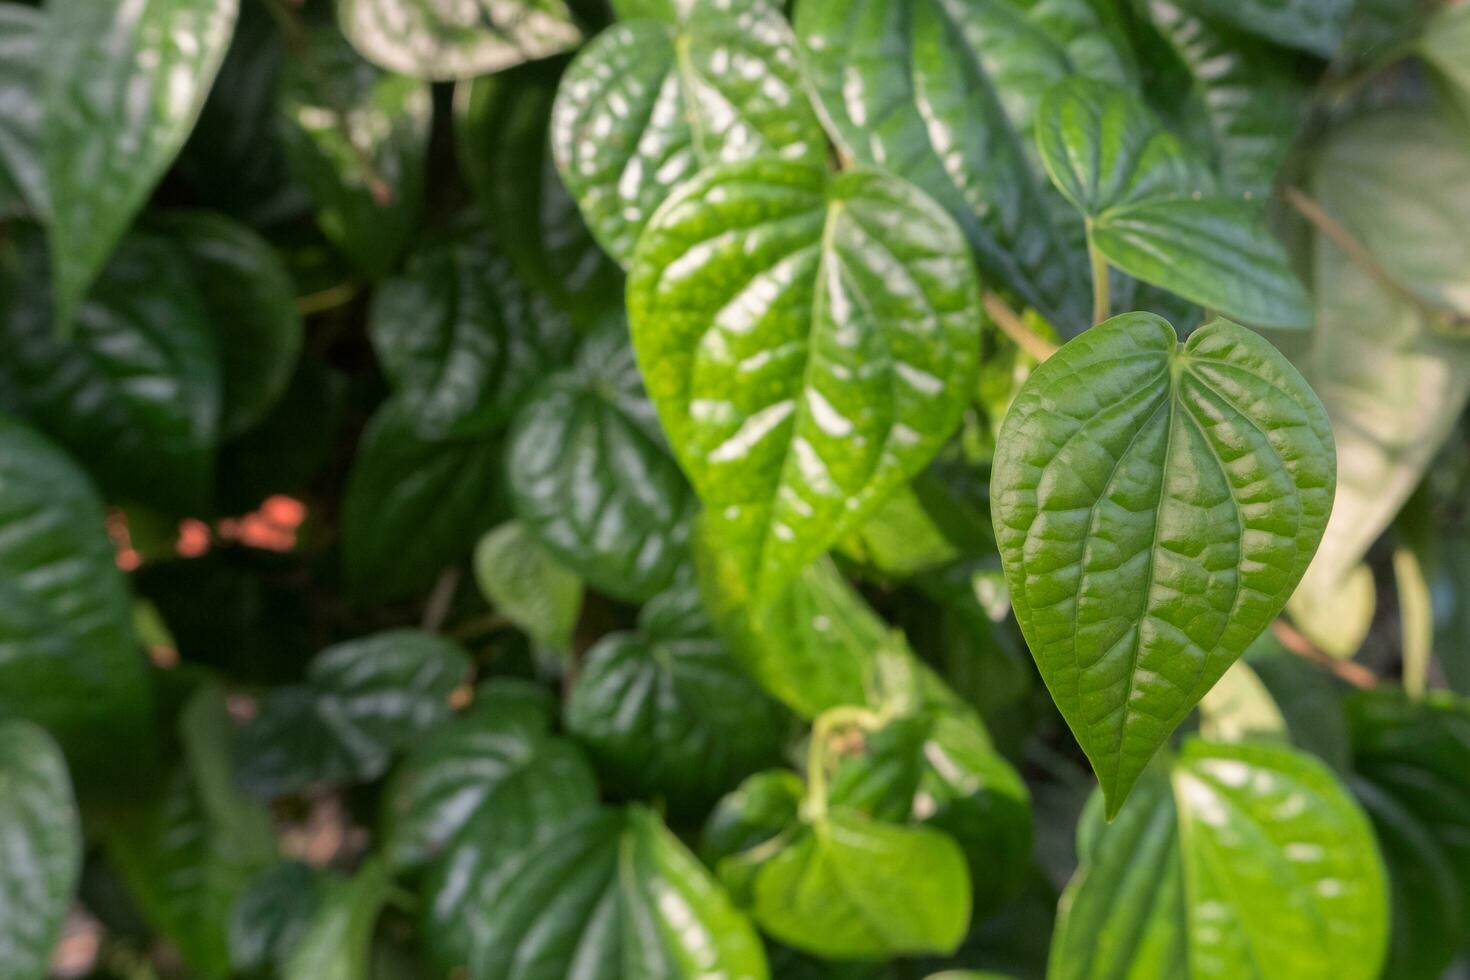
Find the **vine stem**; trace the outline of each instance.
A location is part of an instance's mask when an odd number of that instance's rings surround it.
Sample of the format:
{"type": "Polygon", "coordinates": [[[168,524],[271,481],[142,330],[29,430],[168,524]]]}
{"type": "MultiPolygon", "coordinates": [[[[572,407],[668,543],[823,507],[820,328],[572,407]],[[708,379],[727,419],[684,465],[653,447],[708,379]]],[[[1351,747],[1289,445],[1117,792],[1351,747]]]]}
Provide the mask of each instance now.
{"type": "Polygon", "coordinates": [[[1108,263],[1096,247],[1089,225],[1087,232],[1087,245],[1093,288],[1093,320],[1094,326],[1109,318],[1111,308],[1110,282],[1108,263]]]}
{"type": "Polygon", "coordinates": [[[808,746],[807,764],[808,797],[803,808],[805,816],[812,821],[818,820],[826,814],[827,804],[826,743],[834,730],[845,727],[854,726],[869,730],[881,726],[882,718],[869,708],[858,706],[834,707],[825,712],[814,721],[808,746]]]}
{"type": "Polygon", "coordinates": [[[427,600],[422,621],[422,628],[427,632],[439,632],[447,618],[461,575],[461,569],[457,566],[450,566],[441,574],[427,600]]]}
{"type": "Polygon", "coordinates": [[[1464,332],[1458,328],[1462,320],[1454,312],[1434,306],[1412,291],[1383,266],[1369,248],[1313,198],[1295,186],[1282,187],[1282,196],[1303,218],[1344,253],[1350,261],[1395,296],[1417,309],[1439,330],[1452,336],[1461,336],[1464,332]]]}
{"type": "Polygon", "coordinates": [[[986,313],[1002,332],[1020,348],[1039,362],[1045,361],[1058,350],[1058,346],[1032,330],[1016,312],[1010,308],[998,294],[986,290],[982,296],[982,304],[986,313]]]}
{"type": "Polygon", "coordinates": [[[1278,641],[1290,652],[1325,668],[1342,680],[1354,687],[1365,690],[1376,687],[1378,682],[1377,675],[1367,668],[1351,661],[1340,660],[1331,656],[1319,648],[1300,632],[1279,618],[1272,625],[1272,630],[1278,641]]]}

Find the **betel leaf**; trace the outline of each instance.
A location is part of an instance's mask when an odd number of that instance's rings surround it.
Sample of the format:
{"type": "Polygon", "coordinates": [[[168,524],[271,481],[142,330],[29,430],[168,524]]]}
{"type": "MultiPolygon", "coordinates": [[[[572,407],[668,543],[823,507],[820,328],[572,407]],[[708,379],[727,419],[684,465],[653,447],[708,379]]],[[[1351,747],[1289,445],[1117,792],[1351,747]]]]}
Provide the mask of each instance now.
{"type": "Polygon", "coordinates": [[[594,811],[562,827],[559,832],[514,857],[514,872],[499,880],[487,878],[476,884],[490,883],[472,909],[476,937],[468,974],[482,980],[546,980],[574,975],[591,980],[616,980],[630,976],[675,980],[716,976],[739,980],[766,980],[769,974],[763,948],[755,930],[703,867],[649,810],[637,807],[624,811],[594,811]]]}
{"type": "Polygon", "coordinates": [[[53,282],[59,332],[66,333],[77,306],[153,188],[179,152],[202,107],[228,47],[238,10],[238,0],[143,0],[127,5],[111,0],[53,0],[46,5],[41,35],[44,117],[43,154],[51,205],[48,227],[53,261],[53,282]]]}
{"type": "Polygon", "coordinates": [[[1081,73],[1124,84],[1132,74],[1115,14],[1095,4],[1069,2],[1040,4],[1007,0],[905,2],[901,0],[804,0],[797,4],[795,25],[822,110],[846,158],[890,170],[932,195],[959,222],[987,276],[1039,310],[1068,337],[1085,327],[1085,266],[1047,196],[1045,182],[1033,165],[1024,137],[1031,131],[1036,101],[1050,83],[1081,73]]]}
{"type": "Polygon", "coordinates": [[[1191,0],[1192,4],[1203,12],[1228,22],[1240,29],[1289,47],[1298,48],[1330,59],[1337,51],[1354,4],[1352,0],[1191,0]]]}
{"type": "Polygon", "coordinates": [[[260,420],[282,395],[291,377],[302,342],[302,322],[295,305],[295,289],[288,271],[268,242],[244,226],[218,215],[204,212],[172,212],[159,218],[159,226],[178,243],[189,263],[215,337],[221,363],[222,397],[221,433],[227,437],[240,434],[260,420]]]}
{"type": "Polygon", "coordinates": [[[733,658],[708,621],[695,588],[683,585],[652,599],[641,612],[638,632],[608,634],[585,655],[566,705],[566,725],[620,790],[635,798],[665,797],[674,815],[700,815],[730,785],[779,759],[783,714],[733,658]]]}
{"type": "Polygon", "coordinates": [[[342,561],[349,589],[361,601],[377,601],[405,596],[430,588],[445,566],[470,552],[479,536],[505,516],[501,442],[493,437],[432,441],[417,436],[410,414],[394,400],[380,407],[365,431],[344,492],[342,524],[342,561]]]}
{"type": "Polygon", "coordinates": [[[386,275],[416,230],[423,198],[432,102],[429,85],[403,76],[385,73],[361,59],[337,32],[320,28],[307,34],[302,52],[287,61],[280,85],[281,111],[280,130],[289,169],[305,184],[316,204],[317,220],[324,234],[371,280],[386,275]]]}
{"type": "Polygon", "coordinates": [[[377,920],[394,889],[388,867],[381,860],[370,860],[348,880],[334,877],[321,882],[321,896],[314,916],[281,970],[282,980],[369,980],[371,944],[377,920]]]}
{"type": "Polygon", "coordinates": [[[304,685],[272,689],[258,702],[255,716],[238,732],[234,746],[236,783],[256,797],[270,797],[298,790],[314,782],[355,782],[373,779],[385,773],[394,754],[450,716],[450,695],[468,675],[470,661],[459,645],[438,635],[410,629],[395,629],[331,646],[312,659],[304,685]]]}
{"type": "Polygon", "coordinates": [[[55,742],[43,730],[25,721],[11,720],[0,724],[0,827],[4,828],[4,861],[0,863],[0,952],[4,958],[6,975],[17,980],[40,980],[50,974],[51,956],[81,873],[82,831],[65,761],[55,742]]]}
{"type": "Polygon", "coordinates": [[[836,807],[803,825],[756,869],[749,885],[754,918],[768,935],[794,948],[826,957],[846,959],[952,952],[967,932],[971,910],[970,881],[964,858],[955,841],[937,830],[883,823],[846,808],[836,807]]]}
{"type": "Polygon", "coordinates": [[[1193,740],[1165,771],[1151,772],[1111,825],[1103,822],[1100,806],[1091,806],[1079,826],[1080,867],[1063,898],[1047,976],[1053,980],[1116,977],[1224,978],[1255,975],[1289,978],[1339,977],[1366,980],[1378,978],[1387,944],[1387,906],[1383,872],[1370,825],[1343,786],[1318,761],[1291,749],[1274,746],[1224,746],[1193,740]]]}
{"type": "Polygon", "coordinates": [[[1175,727],[1280,611],[1312,559],[1331,509],[1336,470],[1331,428],[1322,405],[1287,359],[1261,337],[1229,321],[1214,320],[1180,345],[1170,324],[1151,314],[1124,314],[1071,341],[1032,374],[1004,420],[992,476],[990,504],[1015,615],[1053,697],[1100,778],[1110,817],[1175,727]]]}
{"type": "Polygon", "coordinates": [[[594,240],[554,163],[549,136],[551,107],[564,66],[564,59],[551,59],[464,82],[455,88],[454,127],[459,164],[485,219],[493,227],[518,231],[502,244],[520,276],[567,310],[586,316],[595,314],[621,286],[621,269],[594,240]]]}
{"type": "MultiPolygon", "coordinates": [[[[1178,73],[1166,73],[1147,93],[1153,97],[1179,101],[1175,122],[1188,130],[1209,152],[1227,193],[1247,199],[1268,199],[1307,109],[1309,91],[1299,80],[1292,54],[1196,13],[1188,0],[1138,0],[1154,29],[1156,68],[1174,62],[1178,73]]],[[[1216,8],[1232,5],[1235,0],[1204,0],[1216,8]]]]}
{"type": "Polygon", "coordinates": [[[524,286],[490,232],[462,220],[446,235],[411,254],[403,273],[382,283],[374,294],[368,328],[378,357],[404,411],[423,438],[472,436],[503,428],[524,396],[543,375],[567,360],[574,338],[567,317],[538,292],[524,286]]]}
{"type": "Polygon", "coordinates": [[[0,122],[0,218],[27,212],[43,219],[49,214],[49,199],[42,155],[44,112],[42,103],[41,42],[43,11],[13,3],[0,4],[0,101],[7,108],[0,122]]]}
{"type": "Polygon", "coordinates": [[[574,47],[582,37],[564,0],[471,0],[467,3],[446,4],[440,0],[336,0],[337,18],[342,31],[363,56],[386,69],[429,80],[444,81],[490,74],[529,61],[548,57],[574,47]]]}
{"type": "Polygon", "coordinates": [[[23,717],[47,726],[71,756],[73,768],[85,775],[123,768],[122,760],[134,760],[151,707],[142,660],[134,646],[126,587],[104,528],[104,512],[95,490],[80,469],[55,446],[25,426],[0,413],[0,552],[0,719],[23,717]]]}
{"type": "Polygon", "coordinates": [[[1201,162],[1154,117],[1140,98],[1119,87],[1076,77],[1049,89],[1038,112],[1037,137],[1042,159],[1054,184],[1086,217],[1089,246],[1121,271],[1227,315],[1258,325],[1306,328],[1312,321],[1310,298],[1291,270],[1286,253],[1265,226],[1259,209],[1244,201],[1213,196],[1213,180],[1201,162]]]}
{"type": "Polygon", "coordinates": [[[630,264],[642,228],[669,191],[707,165],[771,155],[820,167],[826,159],[826,139],[803,84],[795,41],[778,7],[769,0],[735,3],[720,0],[693,0],[672,20],[636,19],[616,24],[589,43],[565,73],[553,110],[550,136],[557,165],[597,240],[619,263],[630,264]]]}
{"type": "Polygon", "coordinates": [[[1450,960],[1470,942],[1470,788],[1463,776],[1470,768],[1470,703],[1441,692],[1418,704],[1393,691],[1359,693],[1348,703],[1353,769],[1351,787],[1373,822],[1387,864],[1392,891],[1393,935],[1385,975],[1406,980],[1434,980],[1444,975],[1450,960]]]}
{"type": "Polygon", "coordinates": [[[721,861],[766,842],[797,822],[801,801],[805,794],[805,784],[797,774],[788,770],[771,770],[750,776],[725,795],[711,811],[701,831],[699,853],[707,865],[718,870],[721,861]]]}
{"type": "Polygon", "coordinates": [[[87,464],[109,497],[140,502],[169,511],[199,510],[208,498],[213,450],[218,439],[222,388],[218,356],[206,306],[178,244],[157,234],[139,233],[125,239],[84,302],[75,310],[73,338],[58,339],[46,284],[46,258],[38,234],[23,228],[15,241],[15,251],[4,256],[6,284],[0,330],[7,354],[0,362],[0,405],[29,419],[87,464]]]}
{"type": "Polygon", "coordinates": [[[607,324],[583,342],[574,366],[547,379],[518,412],[507,443],[506,474],[515,514],[559,560],[594,588],[629,601],[643,601],[668,587],[688,558],[689,522],[698,504],[665,445],[621,322],[607,324]]]}
{"type": "MultiPolygon", "coordinates": [[[[1304,350],[1293,352],[1295,361],[1321,397],[1333,423],[1342,461],[1336,507],[1320,552],[1301,591],[1329,597],[1342,590],[1344,582],[1408,498],[1470,398],[1470,342],[1440,337],[1429,314],[1364,272],[1332,242],[1319,238],[1313,249],[1319,322],[1304,350]]],[[[1470,202],[1451,188],[1470,181],[1470,153],[1455,120],[1418,110],[1365,115],[1337,132],[1321,149],[1312,185],[1316,201],[1368,247],[1377,261],[1422,299],[1452,309],[1470,304],[1470,202]]]]}
{"type": "Polygon", "coordinates": [[[717,546],[730,551],[758,598],[770,597],[835,542],[860,525],[887,496],[925,465],[955,429],[974,383],[982,320],[978,284],[963,236],[945,212],[911,185],[878,171],[855,168],[832,177],[805,164],[766,159],[711,167],[678,189],[655,215],[640,241],[628,287],[629,319],[638,360],[671,444],[705,505],[707,528],[717,546]]]}
{"type": "Polygon", "coordinates": [[[476,546],[473,563],[475,579],[483,595],[498,612],[524,631],[537,643],[556,650],[569,650],[582,605],[583,589],[581,579],[556,561],[530,532],[519,521],[508,521],[484,535],[476,546]]]}

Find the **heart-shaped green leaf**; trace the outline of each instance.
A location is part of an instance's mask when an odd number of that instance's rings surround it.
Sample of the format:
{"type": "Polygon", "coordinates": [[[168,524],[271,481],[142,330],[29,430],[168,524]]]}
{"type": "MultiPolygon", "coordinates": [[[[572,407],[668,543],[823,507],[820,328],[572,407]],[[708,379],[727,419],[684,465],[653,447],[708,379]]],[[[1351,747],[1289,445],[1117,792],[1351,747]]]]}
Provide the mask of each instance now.
{"type": "Polygon", "coordinates": [[[377,279],[389,272],[416,229],[422,204],[432,106],[430,86],[404,76],[385,73],[360,58],[336,30],[318,29],[307,34],[301,54],[288,60],[279,88],[283,118],[280,129],[288,166],[309,191],[316,204],[318,222],[324,234],[369,278],[377,279]]]}
{"type": "Polygon", "coordinates": [[[800,0],[794,21],[822,110],[847,158],[892,171],[934,197],[960,223],[986,275],[1040,311],[1068,337],[1086,326],[1086,268],[1067,228],[1057,218],[1023,136],[1031,132],[1036,102],[1049,84],[1079,74],[1125,84],[1133,72],[1118,15],[1099,4],[1067,2],[1040,4],[1015,0],[800,0]]]}
{"type": "Polygon", "coordinates": [[[572,350],[573,334],[567,318],[541,295],[524,285],[487,231],[464,221],[452,234],[413,253],[403,274],[385,281],[375,293],[368,326],[374,347],[402,408],[423,437],[432,439],[483,434],[504,426],[525,394],[549,371],[564,362],[572,350]]]}
{"type": "Polygon", "coordinates": [[[135,648],[126,586],[105,531],[102,505],[85,474],[60,450],[27,427],[0,412],[0,554],[0,718],[29,718],[50,728],[71,756],[74,769],[86,775],[129,768],[121,760],[133,760],[148,722],[150,702],[143,661],[135,648]]]}
{"type": "Polygon", "coordinates": [[[826,137],[805,93],[794,38],[779,9],[769,0],[736,3],[696,0],[673,22],[640,19],[622,22],[602,33],[581,52],[563,78],[553,112],[551,138],[557,164],[595,236],[612,256],[625,265],[631,262],[641,229],[670,190],[708,164],[770,155],[820,166],[826,159],[826,137]]]}
{"type": "Polygon", "coordinates": [[[739,980],[765,980],[769,976],[764,951],[755,930],[698,862],[650,811],[635,807],[627,811],[594,813],[566,825],[539,845],[514,855],[505,869],[472,882],[479,900],[471,905],[476,937],[468,974],[482,980],[577,976],[592,980],[618,980],[631,976],[689,980],[716,976],[739,980]]]}
{"type": "Polygon", "coordinates": [[[1204,166],[1153,117],[1141,99],[1119,87],[1078,77],[1050,89],[1038,112],[1038,146],[1054,183],[1086,217],[1089,246],[1123,272],[1230,316],[1258,325],[1305,328],[1312,323],[1310,299],[1290,268],[1285,251],[1266,228],[1258,209],[1243,201],[1211,196],[1213,182],[1204,166]]]}
{"type": "Polygon", "coordinates": [[[1379,977],[1387,941],[1387,906],[1383,871],[1370,825],[1345,789],[1320,762],[1295,750],[1270,745],[1226,746],[1196,741],[1189,743],[1167,773],[1151,773],[1112,824],[1104,824],[1100,806],[1091,806],[1079,826],[1080,867],[1063,897],[1047,976],[1052,980],[1092,980],[1107,977],[1178,977],[1187,980],[1249,976],[1370,980],[1379,977]]]}
{"type": "Polygon", "coordinates": [[[189,260],[174,241],[150,232],[127,237],[74,315],[74,336],[65,342],[56,336],[53,306],[46,289],[46,259],[38,234],[21,228],[14,254],[5,256],[4,312],[0,325],[6,356],[0,359],[0,406],[26,417],[85,462],[110,498],[136,501],[167,511],[199,511],[208,500],[213,451],[219,437],[222,391],[218,353],[208,309],[194,281],[189,260]]]}
{"type": "Polygon", "coordinates": [[[1392,889],[1393,937],[1384,976],[1409,980],[1436,980],[1470,938],[1470,786],[1463,777],[1470,768],[1470,703],[1442,693],[1416,705],[1399,693],[1379,691],[1357,695],[1348,703],[1353,761],[1352,789],[1371,818],[1386,860],[1392,889]]]}
{"type": "Polygon", "coordinates": [[[1331,511],[1336,469],[1330,424],[1320,403],[1295,368],[1262,337],[1221,319],[1200,328],[1181,347],[1170,324],[1149,313],[1115,317],[1067,344],[1033,373],[1011,407],[1002,429],[992,476],[992,514],[1014,610],[1044,680],[1100,779],[1112,816],[1152,756],[1205,693],[1281,610],[1310,562],[1331,511]]]}
{"type": "Polygon", "coordinates": [[[82,832],[66,764],[56,743],[41,729],[25,721],[13,720],[0,724],[0,827],[4,827],[5,859],[0,865],[0,949],[4,950],[6,975],[17,980],[39,980],[50,975],[51,955],[73,897],[81,869],[82,832]]]}
{"type": "Polygon", "coordinates": [[[257,714],[238,734],[235,747],[237,782],[256,796],[269,797],[297,790],[312,782],[349,782],[373,779],[386,772],[393,753],[407,747],[415,737],[450,717],[449,695],[469,674],[469,658],[457,644],[435,634],[400,628],[331,646],[312,659],[305,685],[275,689],[260,701],[257,714]]]}
{"type": "Polygon", "coordinates": [[[545,58],[576,46],[581,37],[564,0],[475,0],[446,6],[441,0],[336,0],[338,22],[345,35],[365,58],[391,71],[433,81],[454,80],[497,72],[530,60],[545,58]]]}
{"type": "Polygon", "coordinates": [[[49,214],[49,199],[42,155],[44,112],[42,102],[41,35],[45,12],[19,4],[7,3],[0,6],[0,101],[8,108],[0,124],[0,217],[28,213],[43,220],[49,214]]]}
{"type": "Polygon", "coordinates": [[[677,465],[668,454],[621,323],[610,323],[582,343],[575,366],[548,379],[518,412],[508,441],[506,465],[510,496],[517,515],[558,559],[596,589],[630,601],[644,601],[669,586],[688,558],[689,523],[697,503],[677,465]]]}
{"type": "Polygon", "coordinates": [[[59,332],[68,333],[73,312],[131,222],[184,143],[200,111],[228,47],[238,10],[238,0],[148,0],[122,5],[113,0],[64,0],[47,4],[42,27],[45,132],[44,157],[51,204],[49,231],[53,261],[53,282],[59,332]]]}
{"type": "Polygon", "coordinates": [[[433,441],[417,436],[412,416],[394,400],[384,404],[369,422],[348,480],[343,503],[343,566],[349,588],[359,600],[376,601],[408,595],[430,588],[446,565],[469,553],[478,537],[506,516],[503,487],[503,451],[499,436],[433,441]]]}
{"type": "Polygon", "coordinates": [[[923,467],[953,431],[974,384],[982,319],[974,267],[961,233],[946,213],[908,183],[874,170],[851,170],[833,177],[803,164],[764,160],[711,167],[674,193],[650,223],[640,243],[627,289],[630,322],[640,365],[670,442],[704,503],[711,541],[732,555],[757,597],[768,598],[836,541],[863,523],[888,494],[923,467]]]}
{"type": "Polygon", "coordinates": [[[656,597],[641,611],[639,632],[607,635],[586,654],[566,706],[566,726],[588,749],[601,768],[634,798],[666,797],[674,815],[703,814],[724,789],[758,769],[779,761],[783,714],[729,654],[705,617],[696,589],[685,586],[656,597]]]}

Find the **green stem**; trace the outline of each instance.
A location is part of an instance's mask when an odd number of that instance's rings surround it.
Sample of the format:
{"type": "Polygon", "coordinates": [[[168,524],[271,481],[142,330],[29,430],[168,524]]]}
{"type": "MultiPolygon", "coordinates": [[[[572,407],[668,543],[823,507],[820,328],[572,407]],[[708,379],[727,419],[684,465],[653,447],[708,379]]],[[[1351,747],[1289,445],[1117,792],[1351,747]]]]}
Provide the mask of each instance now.
{"type": "Polygon", "coordinates": [[[882,725],[880,715],[865,707],[857,706],[843,706],[830,709],[822,714],[814,721],[808,747],[807,771],[808,789],[803,811],[808,820],[815,821],[824,817],[827,811],[827,789],[826,754],[827,742],[834,731],[840,728],[854,726],[869,731],[882,725]]]}
{"type": "Polygon", "coordinates": [[[1110,281],[1108,263],[1095,246],[1090,225],[1087,229],[1087,245],[1093,288],[1093,321],[1094,325],[1108,319],[1111,309],[1110,281]]]}

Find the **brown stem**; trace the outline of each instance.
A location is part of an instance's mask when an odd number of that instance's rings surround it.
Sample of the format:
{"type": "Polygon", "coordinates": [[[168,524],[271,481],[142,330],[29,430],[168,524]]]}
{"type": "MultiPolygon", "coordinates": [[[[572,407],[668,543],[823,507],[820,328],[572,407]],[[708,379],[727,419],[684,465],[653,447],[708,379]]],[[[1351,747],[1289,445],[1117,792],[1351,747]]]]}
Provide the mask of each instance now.
{"type": "Polygon", "coordinates": [[[342,283],[332,287],[300,297],[296,301],[296,307],[299,314],[304,317],[324,312],[347,304],[357,295],[358,287],[352,283],[342,283]]]}
{"type": "Polygon", "coordinates": [[[438,632],[442,627],[448,615],[461,575],[461,569],[457,566],[450,566],[441,574],[426,603],[421,627],[428,632],[438,632]]]}
{"type": "Polygon", "coordinates": [[[1324,652],[1305,636],[1285,621],[1278,619],[1272,624],[1272,630],[1279,642],[1290,652],[1323,667],[1351,686],[1364,690],[1376,687],[1379,679],[1371,670],[1355,662],[1337,659],[1324,652]]]}
{"type": "Polygon", "coordinates": [[[1057,346],[1028,327],[1020,316],[1005,303],[998,294],[986,290],[982,297],[982,304],[985,311],[1003,333],[1019,347],[1038,361],[1044,361],[1058,350],[1057,346]]]}

